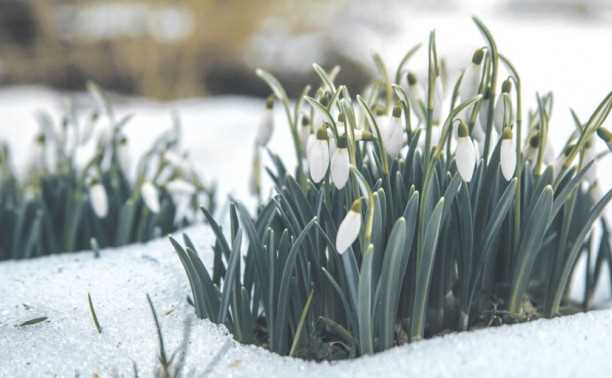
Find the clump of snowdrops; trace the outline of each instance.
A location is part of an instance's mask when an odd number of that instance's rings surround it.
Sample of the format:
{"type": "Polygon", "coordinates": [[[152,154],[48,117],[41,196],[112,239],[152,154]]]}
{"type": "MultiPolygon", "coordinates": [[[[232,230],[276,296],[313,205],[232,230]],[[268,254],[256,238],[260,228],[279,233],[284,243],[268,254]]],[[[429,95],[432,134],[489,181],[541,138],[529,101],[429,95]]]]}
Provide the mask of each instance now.
{"type": "Polygon", "coordinates": [[[173,126],[159,136],[133,168],[129,152],[130,142],[124,130],[131,116],[117,117],[105,94],[92,84],[89,89],[96,104],[95,109],[79,114],[74,107],[56,123],[49,114],[39,114],[39,129],[31,145],[25,175],[16,175],[8,144],[2,143],[0,151],[0,260],[29,258],[41,255],[141,242],[169,233],[194,221],[199,214],[198,205],[203,204],[213,212],[215,204],[215,187],[205,185],[193,168],[186,152],[181,149],[181,130],[179,120],[175,116],[173,126]]]}
{"type": "Polygon", "coordinates": [[[204,210],[216,237],[213,267],[205,267],[187,234],[182,244],[171,239],[189,278],[196,315],[225,325],[239,342],[259,344],[279,354],[318,359],[337,359],[369,354],[438,334],[576,312],[590,308],[603,268],[612,264],[608,223],[601,215],[612,196],[612,190],[603,194],[596,176],[599,137],[610,147],[611,134],[602,127],[612,107],[612,92],[596,108],[587,120],[574,115],[575,130],[563,146],[552,146],[550,136],[557,131],[550,123],[553,95],[537,96],[536,107],[524,119],[520,76],[509,59],[502,54],[484,23],[474,19],[487,44],[475,52],[457,81],[449,84],[433,31],[428,42],[426,75],[420,76],[408,66],[419,45],[407,52],[392,77],[379,56],[374,57],[379,76],[362,94],[352,95],[346,86],[335,83],[337,67],[329,72],[314,64],[321,83],[317,90],[306,87],[293,106],[278,80],[260,69],[256,72],[273,90],[259,128],[252,183],[256,193],[261,194],[260,155],[275,129],[271,110],[276,103],[285,111],[297,157],[295,175],[291,175],[280,157],[270,152],[272,167],[267,170],[275,187],[273,195],[259,204],[253,216],[239,200],[231,202],[227,232],[204,210]],[[568,287],[572,278],[586,281],[583,298],[569,298],[568,287]],[[580,256],[587,260],[580,271],[575,271],[580,256]]]}

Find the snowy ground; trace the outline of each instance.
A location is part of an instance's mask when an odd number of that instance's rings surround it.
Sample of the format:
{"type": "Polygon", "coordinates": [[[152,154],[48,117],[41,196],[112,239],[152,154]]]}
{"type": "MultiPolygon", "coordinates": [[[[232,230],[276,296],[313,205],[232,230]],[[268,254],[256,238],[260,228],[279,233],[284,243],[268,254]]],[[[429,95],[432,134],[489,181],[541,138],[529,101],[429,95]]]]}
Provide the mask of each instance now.
{"type": "MultiPolygon", "coordinates": [[[[137,362],[140,376],[150,377],[157,351],[155,328],[145,298],[146,293],[150,294],[159,314],[167,349],[172,351],[181,345],[185,320],[193,320],[193,325],[186,362],[187,371],[196,370],[197,376],[228,377],[411,377],[476,377],[488,372],[491,377],[574,377],[578,376],[609,377],[612,372],[611,347],[608,337],[612,331],[612,310],[603,310],[567,317],[450,335],[396,348],[374,356],[336,363],[311,363],[275,355],[260,348],[240,345],[232,341],[223,328],[210,323],[193,319],[193,311],[184,299],[188,292],[186,278],[177,258],[166,239],[142,245],[102,251],[98,260],[90,252],[41,258],[26,262],[7,262],[0,264],[0,351],[0,377],[73,377],[77,372],[86,377],[98,373],[104,378],[114,371],[129,377],[133,362],[137,362]],[[87,293],[91,293],[94,306],[102,328],[102,334],[97,333],[88,308],[87,293]],[[47,316],[46,321],[34,325],[20,326],[24,321],[47,316]]],[[[187,230],[209,264],[211,232],[205,226],[196,226],[187,230]]]]}
{"type": "MultiPolygon", "coordinates": [[[[142,245],[103,251],[100,259],[94,259],[90,252],[41,258],[25,262],[5,262],[0,264],[0,377],[58,376],[91,376],[94,372],[108,377],[113,369],[129,377],[133,360],[138,364],[141,376],[150,376],[157,350],[155,331],[145,297],[148,292],[157,306],[168,348],[172,350],[180,345],[184,319],[191,319],[193,312],[184,301],[189,289],[184,272],[166,239],[142,245]],[[103,330],[101,335],[97,334],[87,306],[87,292],[90,292],[103,330]],[[47,316],[43,323],[20,326],[24,321],[47,316]]],[[[276,356],[259,348],[239,346],[220,328],[203,321],[194,321],[186,366],[202,375],[243,377],[264,376],[403,377],[407,376],[464,377],[491,375],[502,377],[582,376],[607,377],[612,375],[612,347],[608,339],[612,329],[612,310],[603,310],[569,317],[445,336],[397,348],[375,356],[332,364],[314,364],[276,356]]],[[[609,55],[600,48],[612,39],[612,28],[556,20],[536,26],[534,20],[502,19],[488,20],[502,51],[512,58],[528,85],[524,96],[530,101],[534,91],[553,89],[557,95],[553,124],[555,140],[571,131],[571,124],[567,108],[571,103],[584,119],[612,87],[609,55]]],[[[170,125],[170,109],[178,109],[185,126],[185,143],[206,178],[219,180],[221,192],[246,198],[255,125],[263,106],[261,101],[242,98],[216,98],[161,104],[135,99],[117,110],[136,114],[127,130],[135,150],[144,149],[156,134],[170,125]]],[[[35,130],[33,110],[46,109],[56,115],[61,107],[61,96],[40,87],[0,89],[0,138],[7,138],[22,163],[35,130]]],[[[451,56],[468,45],[461,58],[467,61],[472,44],[462,39],[479,37],[465,16],[458,18],[443,14],[428,18],[413,17],[403,37],[377,45],[393,65],[402,51],[424,37],[430,28],[439,25],[439,46],[451,56]]],[[[202,225],[186,230],[202,251],[205,260],[209,259],[210,231],[202,225]]],[[[270,147],[287,158],[292,155],[285,128],[279,127],[270,147]]],[[[600,176],[604,188],[609,188],[612,181],[607,165],[601,165],[600,176]]]]}

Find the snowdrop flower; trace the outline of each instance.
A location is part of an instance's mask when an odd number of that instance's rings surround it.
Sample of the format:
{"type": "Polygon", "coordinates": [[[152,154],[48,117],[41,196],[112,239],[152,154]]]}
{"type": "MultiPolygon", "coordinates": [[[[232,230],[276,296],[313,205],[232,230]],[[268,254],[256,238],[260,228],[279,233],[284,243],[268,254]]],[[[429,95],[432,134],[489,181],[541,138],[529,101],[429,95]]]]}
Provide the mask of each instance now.
{"type": "Polygon", "coordinates": [[[124,135],[119,141],[117,151],[117,156],[120,167],[123,173],[127,175],[131,166],[131,159],[129,150],[128,145],[128,140],[124,135]]]}
{"type": "Polygon", "coordinates": [[[37,171],[40,170],[44,170],[46,166],[46,137],[42,132],[36,136],[32,146],[29,151],[28,164],[29,169],[37,171]]]}
{"type": "Polygon", "coordinates": [[[478,114],[479,121],[483,131],[485,131],[487,126],[489,117],[488,115],[490,99],[491,95],[489,89],[486,89],[483,94],[483,97],[480,103],[478,114]]]}
{"type": "Polygon", "coordinates": [[[308,138],[311,134],[311,129],[309,120],[307,116],[303,115],[301,119],[299,134],[299,138],[301,143],[304,148],[306,148],[307,144],[308,138]]]}
{"type": "Polygon", "coordinates": [[[397,156],[403,146],[405,134],[404,136],[401,120],[401,108],[395,107],[391,116],[384,120],[380,125],[380,132],[384,148],[389,155],[393,157],[397,156]]]}
{"type": "Polygon", "coordinates": [[[342,221],[338,229],[336,241],[336,250],[342,255],[355,241],[358,237],[362,222],[361,207],[361,199],[357,199],[353,204],[350,210],[342,221]]]}
{"type": "Polygon", "coordinates": [[[330,169],[332,181],[338,190],[342,189],[347,183],[349,177],[350,167],[349,155],[347,147],[347,142],[345,137],[340,137],[338,141],[338,145],[333,154],[331,160],[331,167],[330,169]]]}
{"type": "Polygon", "coordinates": [[[190,172],[191,168],[188,161],[185,156],[173,151],[165,151],[163,154],[163,158],[166,162],[182,171],[184,173],[190,172]]]}
{"type": "Polygon", "coordinates": [[[516,167],[516,156],[515,145],[513,139],[512,130],[508,127],[506,127],[503,132],[502,136],[502,140],[500,148],[500,164],[502,173],[507,182],[513,177],[516,167]]]}
{"type": "Polygon", "coordinates": [[[600,186],[598,181],[595,181],[589,190],[589,193],[594,204],[596,204],[602,199],[603,195],[603,193],[600,186]]]}
{"type": "Polygon", "coordinates": [[[105,218],[108,213],[108,199],[106,191],[104,185],[99,181],[97,180],[92,183],[92,185],[89,190],[90,202],[95,214],[99,218],[105,218]]]}
{"type": "Polygon", "coordinates": [[[179,195],[190,196],[196,193],[197,189],[192,183],[188,182],[183,179],[177,178],[172,180],[166,184],[166,189],[171,193],[175,195],[179,195]]]}
{"type": "Polygon", "coordinates": [[[455,156],[456,164],[458,171],[464,182],[469,182],[471,181],[476,163],[476,153],[475,148],[471,139],[469,136],[468,130],[465,124],[462,121],[459,126],[459,139],[458,137],[455,156]]]}
{"type": "Polygon", "coordinates": [[[501,95],[497,97],[496,103],[495,105],[493,123],[497,133],[501,135],[504,127],[504,119],[507,112],[509,117],[512,117],[512,109],[506,106],[509,99],[509,93],[511,89],[512,85],[510,79],[508,79],[503,82],[502,87],[502,91],[501,95]]]}
{"type": "Polygon", "coordinates": [[[460,98],[464,101],[466,101],[476,96],[478,92],[480,82],[481,74],[481,65],[484,55],[484,49],[477,49],[473,55],[472,61],[464,71],[463,77],[459,91],[460,98]]]}
{"type": "Polygon", "coordinates": [[[262,146],[266,146],[269,142],[272,136],[274,129],[274,116],[273,109],[274,101],[273,97],[269,97],[266,101],[266,109],[262,118],[259,124],[256,136],[256,141],[257,145],[262,146]]]}
{"type": "Polygon", "coordinates": [[[308,145],[307,157],[309,165],[310,174],[312,179],[315,183],[319,183],[326,175],[329,165],[329,148],[327,128],[324,126],[317,131],[316,138],[310,141],[308,145]]]}
{"type": "Polygon", "coordinates": [[[145,181],[141,188],[141,194],[144,202],[151,212],[156,213],[160,212],[160,207],[158,191],[156,187],[149,181],[145,181]]]}
{"type": "Polygon", "coordinates": [[[598,136],[605,142],[609,150],[612,152],[612,132],[611,132],[605,128],[601,127],[600,126],[597,130],[597,132],[598,136]]]}

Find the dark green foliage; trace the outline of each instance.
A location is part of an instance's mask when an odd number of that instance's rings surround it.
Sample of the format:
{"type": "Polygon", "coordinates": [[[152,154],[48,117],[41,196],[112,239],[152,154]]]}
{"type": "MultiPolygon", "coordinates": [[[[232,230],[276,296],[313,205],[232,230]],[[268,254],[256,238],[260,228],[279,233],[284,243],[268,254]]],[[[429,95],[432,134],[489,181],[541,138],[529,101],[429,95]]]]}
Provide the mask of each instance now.
{"type": "MultiPolygon", "coordinates": [[[[225,324],[239,342],[260,344],[279,354],[314,359],[338,359],[373,353],[437,334],[490,325],[496,319],[509,323],[545,316],[551,317],[588,308],[604,265],[612,266],[608,224],[600,215],[612,197],[612,190],[602,196],[594,195],[598,184],[586,174],[596,161],[587,157],[586,145],[612,108],[612,94],[605,98],[586,124],[578,125],[560,158],[558,172],[543,158],[552,107],[552,96],[538,97],[538,111],[530,113],[527,136],[538,134],[542,142],[535,154],[519,145],[516,149],[517,166],[514,176],[507,179],[500,173],[502,143],[493,139],[493,108],[481,109],[489,112],[484,150],[492,152],[477,162],[472,179],[464,182],[457,168],[451,131],[458,118],[473,130],[485,89],[489,88],[490,103],[494,103],[498,60],[505,64],[518,91],[521,81],[510,62],[499,54],[488,30],[477,20],[477,24],[487,40],[483,77],[478,96],[455,103],[441,126],[434,126],[432,97],[414,103],[400,82],[389,83],[381,60],[375,59],[382,76],[362,95],[352,98],[346,87],[334,85],[334,75],[314,66],[323,83],[315,97],[302,97],[311,104],[310,120],[317,111],[329,123],[330,134],[338,138],[338,129],[345,126],[351,161],[351,174],[347,185],[337,190],[329,177],[313,184],[302,155],[307,149],[294,137],[299,164],[293,177],[278,156],[271,154],[274,167],[268,170],[275,188],[271,199],[259,205],[253,218],[242,203],[234,200],[230,209],[230,229],[227,235],[206,209],[202,209],[216,236],[213,267],[205,267],[186,235],[183,245],[171,240],[189,277],[196,313],[202,318],[225,324]],[[399,103],[405,115],[406,147],[398,157],[387,154],[383,132],[372,109],[390,109],[399,103]],[[347,251],[336,251],[337,229],[358,198],[363,204],[359,237],[347,251]],[[567,297],[568,284],[581,254],[596,258],[587,268],[585,296],[581,304],[567,297]],[[418,107],[427,113],[417,129],[411,122],[418,107]],[[356,131],[369,131],[374,140],[354,138],[356,131]],[[432,138],[433,127],[442,127],[439,142],[432,138]],[[342,114],[346,124],[337,123],[331,112],[342,114]],[[604,232],[591,232],[598,219],[604,232]],[[361,114],[357,123],[354,105],[359,103],[361,114]],[[327,105],[320,104],[325,92],[331,99],[327,105]],[[461,110],[475,108],[470,117],[461,110]]],[[[266,72],[257,71],[284,105],[293,135],[298,123],[280,84],[266,72]]],[[[440,67],[432,33],[429,52],[430,67],[427,88],[431,89],[440,67]]],[[[522,119],[519,111],[516,118],[504,114],[504,122],[521,137],[522,119]]],[[[521,109],[520,91],[513,105],[521,109]]],[[[400,64],[405,67],[412,52],[400,64]]]]}
{"type": "Polygon", "coordinates": [[[123,130],[130,117],[116,118],[110,105],[102,92],[92,86],[91,91],[103,115],[95,111],[78,118],[74,110],[65,116],[60,125],[55,125],[49,115],[40,116],[40,131],[32,146],[31,157],[24,177],[16,176],[8,146],[0,143],[0,260],[29,258],[47,254],[89,249],[93,245],[99,248],[146,241],[171,232],[192,222],[199,202],[214,210],[215,188],[205,187],[198,175],[188,168],[188,161],[179,164],[167,156],[180,156],[180,125],[177,118],[173,128],[159,136],[151,147],[138,162],[133,175],[126,157],[128,141],[123,130]],[[151,211],[142,199],[141,188],[145,182],[151,182],[158,190],[159,212],[151,211]],[[97,215],[92,204],[92,188],[97,184],[103,185],[107,211],[104,216],[97,215]],[[193,187],[192,193],[174,193],[172,184],[180,181],[193,187]]]}

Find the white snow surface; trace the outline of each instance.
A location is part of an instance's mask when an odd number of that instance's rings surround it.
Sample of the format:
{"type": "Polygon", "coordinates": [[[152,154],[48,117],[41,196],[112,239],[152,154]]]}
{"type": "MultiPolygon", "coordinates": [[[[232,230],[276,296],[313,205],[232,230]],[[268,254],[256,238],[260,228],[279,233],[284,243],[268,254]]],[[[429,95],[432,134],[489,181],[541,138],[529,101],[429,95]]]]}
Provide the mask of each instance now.
{"type": "MultiPolygon", "coordinates": [[[[177,257],[166,240],[157,240],[147,244],[100,251],[102,256],[96,260],[91,252],[45,257],[23,262],[5,262],[0,265],[0,351],[0,377],[73,377],[77,373],[86,378],[98,372],[103,378],[116,372],[123,376],[131,376],[133,362],[137,363],[140,376],[151,376],[158,350],[155,328],[145,297],[149,292],[158,312],[167,350],[171,353],[182,344],[185,321],[192,321],[191,337],[188,347],[185,372],[195,371],[197,376],[226,377],[472,377],[485,376],[508,377],[609,377],[612,373],[612,346],[608,338],[612,330],[612,310],[603,310],[566,317],[449,335],[395,348],[372,356],[334,363],[315,363],[279,356],[258,347],[241,345],[233,341],[224,328],[194,317],[194,312],[185,299],[189,291],[186,277],[177,257]],[[88,307],[87,292],[91,295],[102,330],[101,334],[97,333],[88,307]],[[48,317],[43,323],[19,327],[23,322],[40,317],[48,317]]],[[[211,233],[206,226],[195,226],[187,230],[207,264],[211,263],[211,233]]]]}
{"type": "MultiPolygon", "coordinates": [[[[314,363],[278,356],[257,347],[240,345],[232,341],[224,328],[194,318],[192,308],[186,303],[189,287],[182,267],[167,240],[161,239],[146,244],[101,251],[99,260],[90,252],[43,257],[28,261],[0,263],[0,377],[64,377],[100,375],[105,378],[114,372],[131,377],[132,361],[136,362],[141,376],[151,376],[158,348],[154,325],[145,297],[149,292],[158,312],[167,349],[171,352],[181,345],[185,320],[191,320],[193,325],[186,362],[186,371],[196,370],[197,376],[268,377],[475,377],[484,376],[507,377],[612,377],[612,310],[602,310],[555,319],[449,335],[395,348],[373,356],[335,363],[314,363]],[[97,334],[88,308],[87,293],[91,294],[103,333],[97,334]],[[23,322],[43,316],[49,319],[41,323],[20,327],[23,322]]],[[[567,106],[572,104],[584,120],[611,87],[610,54],[600,48],[612,39],[612,27],[554,20],[543,24],[534,19],[515,20],[484,18],[495,35],[501,50],[513,60],[526,83],[525,100],[532,108],[534,91],[551,89],[558,93],[553,121],[557,128],[553,138],[561,139],[572,129],[567,106]]],[[[247,185],[257,121],[263,108],[263,101],[233,97],[229,98],[181,101],[163,104],[142,100],[133,100],[117,108],[118,114],[135,113],[127,129],[135,156],[139,154],[159,132],[170,126],[170,109],[178,109],[185,127],[185,144],[205,178],[219,181],[221,196],[230,193],[241,199],[247,199],[247,185]]],[[[10,140],[18,164],[23,164],[35,129],[33,110],[44,109],[57,116],[62,106],[61,96],[52,91],[36,87],[15,87],[0,90],[0,137],[10,140]]],[[[409,25],[400,38],[369,44],[383,52],[392,68],[406,48],[425,37],[429,28],[441,25],[438,45],[454,59],[462,48],[461,59],[467,62],[472,49],[482,44],[464,43],[462,37],[479,38],[465,13],[458,18],[445,14],[423,18],[417,11],[405,24],[409,25]]],[[[206,263],[210,263],[211,232],[200,224],[186,230],[198,247],[206,263]]],[[[277,127],[270,148],[290,160],[292,147],[285,127],[277,127]]],[[[609,188],[612,180],[608,160],[600,166],[601,188],[609,188]]],[[[280,121],[284,115],[277,106],[276,117],[280,121]]]]}

